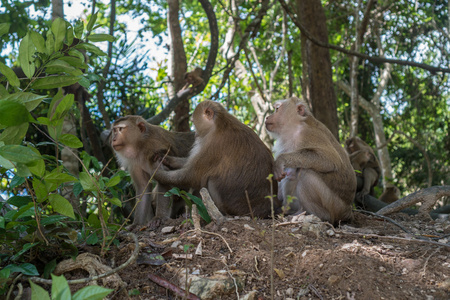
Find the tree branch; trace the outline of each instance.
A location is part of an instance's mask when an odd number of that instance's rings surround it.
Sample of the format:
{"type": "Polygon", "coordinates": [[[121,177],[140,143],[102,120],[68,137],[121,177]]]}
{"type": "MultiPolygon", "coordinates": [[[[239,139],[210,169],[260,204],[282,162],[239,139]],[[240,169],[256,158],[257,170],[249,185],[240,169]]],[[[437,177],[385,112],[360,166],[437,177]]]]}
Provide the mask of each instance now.
{"type": "Polygon", "coordinates": [[[384,58],[380,57],[372,56],[360,53],[327,43],[322,42],[317,39],[308,32],[303,25],[299,22],[297,17],[286,3],[284,0],[278,0],[282,6],[287,12],[294,23],[308,39],[318,46],[335,50],[343,53],[348,55],[355,56],[371,61],[375,63],[390,63],[409,66],[416,67],[426,70],[434,74],[438,72],[450,73],[450,68],[445,68],[437,67],[426,64],[405,60],[384,58]]]}

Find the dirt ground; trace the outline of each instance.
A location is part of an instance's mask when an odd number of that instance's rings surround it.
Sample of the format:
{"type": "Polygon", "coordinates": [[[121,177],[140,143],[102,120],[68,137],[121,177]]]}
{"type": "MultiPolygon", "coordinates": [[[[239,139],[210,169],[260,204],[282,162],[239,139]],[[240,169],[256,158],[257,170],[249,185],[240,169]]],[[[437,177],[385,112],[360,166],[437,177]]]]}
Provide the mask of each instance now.
{"type": "MultiPolygon", "coordinates": [[[[272,294],[274,299],[450,299],[450,222],[441,220],[434,221],[415,216],[407,216],[401,213],[389,216],[408,232],[389,221],[357,212],[354,222],[335,228],[328,224],[316,221],[308,215],[298,222],[288,222],[292,219],[275,219],[273,228],[271,220],[252,220],[248,218],[230,218],[221,225],[211,224],[202,227],[202,232],[195,232],[192,227],[182,226],[183,219],[171,220],[155,231],[144,228],[137,233],[141,248],[137,261],[118,273],[127,284],[125,290],[110,295],[109,299],[128,299],[183,299],[150,279],[148,274],[158,276],[179,287],[184,287],[187,281],[190,288],[204,299],[271,299],[272,294]],[[210,282],[217,283],[213,288],[204,286],[210,282]],[[196,252],[201,242],[201,254],[196,252]],[[275,228],[272,243],[272,229],[275,228]],[[187,267],[189,278],[184,271],[187,267]],[[273,245],[273,263],[271,258],[273,245]]],[[[122,251],[112,254],[117,265],[127,261],[134,247],[123,246],[122,251]]]]}

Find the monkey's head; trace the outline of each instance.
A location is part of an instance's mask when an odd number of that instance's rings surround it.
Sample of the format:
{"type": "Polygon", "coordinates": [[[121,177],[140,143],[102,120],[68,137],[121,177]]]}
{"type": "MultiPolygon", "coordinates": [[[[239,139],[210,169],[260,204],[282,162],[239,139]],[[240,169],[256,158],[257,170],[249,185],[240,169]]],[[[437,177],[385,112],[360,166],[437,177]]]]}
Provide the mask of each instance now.
{"type": "Polygon", "coordinates": [[[217,119],[223,119],[226,112],[225,108],[220,104],[216,102],[208,100],[206,100],[200,103],[199,103],[194,111],[193,116],[193,122],[196,129],[196,134],[201,137],[205,136],[210,131],[219,128],[216,126],[221,126],[222,122],[216,122],[217,119]]]}
{"type": "Polygon", "coordinates": [[[307,104],[300,99],[296,97],[290,97],[292,98],[276,101],[274,105],[275,110],[272,114],[267,117],[265,121],[266,129],[273,135],[279,135],[286,129],[290,129],[294,125],[300,125],[312,116],[311,112],[308,107],[307,104]]]}
{"type": "Polygon", "coordinates": [[[143,134],[147,133],[147,122],[142,117],[138,116],[131,115],[124,117],[120,118],[113,123],[113,125],[110,140],[111,146],[116,152],[123,153],[124,156],[128,150],[136,145],[136,142],[141,139],[143,134]]]}
{"type": "Polygon", "coordinates": [[[350,154],[351,154],[361,149],[359,145],[359,140],[363,141],[358,137],[354,136],[355,137],[348,138],[345,142],[345,150],[350,154]]]}

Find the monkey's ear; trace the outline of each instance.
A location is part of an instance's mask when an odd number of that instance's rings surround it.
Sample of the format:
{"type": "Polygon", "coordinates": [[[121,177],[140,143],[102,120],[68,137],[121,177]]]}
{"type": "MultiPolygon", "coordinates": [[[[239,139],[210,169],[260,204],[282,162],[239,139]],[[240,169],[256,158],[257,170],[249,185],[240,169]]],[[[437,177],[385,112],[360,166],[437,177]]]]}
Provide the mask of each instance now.
{"type": "Polygon", "coordinates": [[[144,123],[143,122],[139,122],[137,125],[138,127],[141,132],[142,133],[146,131],[146,127],[144,123]]]}
{"type": "Polygon", "coordinates": [[[214,117],[214,113],[213,109],[212,109],[208,107],[208,108],[205,109],[204,113],[205,117],[209,120],[212,120],[214,117]]]}
{"type": "Polygon", "coordinates": [[[306,114],[306,110],[304,104],[297,104],[297,113],[302,116],[305,116],[306,114]]]}

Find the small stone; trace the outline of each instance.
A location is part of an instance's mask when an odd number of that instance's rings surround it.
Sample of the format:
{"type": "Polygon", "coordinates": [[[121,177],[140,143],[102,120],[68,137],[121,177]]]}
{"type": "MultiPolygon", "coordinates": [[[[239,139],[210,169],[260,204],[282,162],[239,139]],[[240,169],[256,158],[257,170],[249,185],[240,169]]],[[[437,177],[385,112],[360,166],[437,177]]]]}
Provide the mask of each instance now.
{"type": "Polygon", "coordinates": [[[244,227],[245,229],[250,230],[256,230],[247,224],[245,224],[244,227]]]}
{"type": "Polygon", "coordinates": [[[289,296],[293,296],[294,294],[294,289],[292,288],[288,288],[286,291],[286,295],[289,296]]]}
{"type": "Polygon", "coordinates": [[[228,233],[228,228],[224,228],[226,227],[222,228],[221,227],[221,231],[225,233],[228,233]]]}
{"type": "Polygon", "coordinates": [[[326,231],[326,234],[331,237],[332,236],[336,235],[335,234],[335,232],[331,229],[330,229],[326,231]]]}
{"type": "Polygon", "coordinates": [[[328,282],[331,284],[333,284],[337,283],[340,279],[341,278],[335,275],[331,275],[328,279],[328,282]]]}
{"type": "Polygon", "coordinates": [[[177,248],[181,243],[182,242],[178,240],[176,241],[171,244],[172,249],[173,248],[177,248]]]}
{"type": "Polygon", "coordinates": [[[309,250],[305,250],[302,254],[303,259],[306,255],[307,255],[308,251],[309,250]]]}
{"type": "Polygon", "coordinates": [[[300,289],[299,293],[297,294],[297,298],[299,298],[306,295],[310,292],[308,288],[303,288],[305,289],[300,289]]]}
{"type": "Polygon", "coordinates": [[[173,226],[169,226],[165,227],[161,229],[161,233],[166,234],[174,232],[175,227],[173,226]]]}
{"type": "Polygon", "coordinates": [[[387,269],[381,266],[379,268],[380,273],[381,272],[385,272],[386,270],[387,269]]]}

